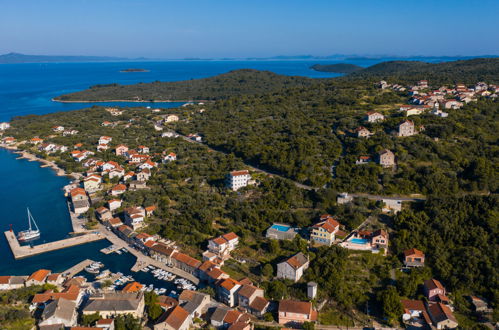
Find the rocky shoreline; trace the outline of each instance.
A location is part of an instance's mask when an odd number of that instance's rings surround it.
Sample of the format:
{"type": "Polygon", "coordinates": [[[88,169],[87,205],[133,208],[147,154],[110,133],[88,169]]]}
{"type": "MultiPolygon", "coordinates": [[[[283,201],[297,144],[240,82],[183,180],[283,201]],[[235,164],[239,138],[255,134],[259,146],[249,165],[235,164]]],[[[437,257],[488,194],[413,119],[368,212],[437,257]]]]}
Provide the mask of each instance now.
{"type": "Polygon", "coordinates": [[[37,161],[41,163],[40,167],[48,167],[55,171],[57,176],[65,176],[69,177],[73,179],[80,179],[83,174],[77,173],[66,173],[66,171],[61,168],[55,163],[51,161],[37,157],[37,156],[27,152],[23,150],[19,150],[16,146],[12,146],[1,144],[0,143],[0,147],[11,151],[21,156],[15,159],[25,159],[31,162],[33,161],[37,161]]]}
{"type": "Polygon", "coordinates": [[[93,100],[95,101],[89,100],[60,100],[54,98],[50,100],[54,102],[65,103],[97,103],[118,102],[123,102],[144,103],[179,103],[200,102],[208,102],[208,100],[93,100]]]}

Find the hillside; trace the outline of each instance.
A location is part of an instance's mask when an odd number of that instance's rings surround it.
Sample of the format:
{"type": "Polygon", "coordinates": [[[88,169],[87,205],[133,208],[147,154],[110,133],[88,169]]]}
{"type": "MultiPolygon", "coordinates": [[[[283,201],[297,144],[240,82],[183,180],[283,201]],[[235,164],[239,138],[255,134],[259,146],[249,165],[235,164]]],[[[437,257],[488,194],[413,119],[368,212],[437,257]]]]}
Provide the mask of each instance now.
{"type": "Polygon", "coordinates": [[[279,75],[268,71],[262,71],[245,69],[232,71],[213,77],[185,81],[141,83],[133,85],[124,85],[114,84],[93,86],[83,91],[60,96],[55,100],[64,101],[76,101],[80,100],[89,101],[116,100],[184,100],[208,100],[225,99],[232,96],[258,94],[270,92],[276,92],[291,87],[303,87],[312,85],[316,81],[309,78],[279,75]]]}
{"type": "Polygon", "coordinates": [[[499,83],[499,58],[479,58],[475,59],[438,63],[428,63],[416,61],[393,61],[380,63],[348,75],[348,79],[381,79],[397,81],[400,83],[413,83],[418,80],[426,79],[436,84],[468,83],[474,83],[478,81],[487,81],[490,83],[499,83]]]}
{"type": "Polygon", "coordinates": [[[339,63],[335,64],[330,64],[326,65],[318,64],[311,66],[311,69],[322,72],[345,73],[350,73],[358,71],[363,69],[363,67],[352,64],[344,63],[339,63]]]}

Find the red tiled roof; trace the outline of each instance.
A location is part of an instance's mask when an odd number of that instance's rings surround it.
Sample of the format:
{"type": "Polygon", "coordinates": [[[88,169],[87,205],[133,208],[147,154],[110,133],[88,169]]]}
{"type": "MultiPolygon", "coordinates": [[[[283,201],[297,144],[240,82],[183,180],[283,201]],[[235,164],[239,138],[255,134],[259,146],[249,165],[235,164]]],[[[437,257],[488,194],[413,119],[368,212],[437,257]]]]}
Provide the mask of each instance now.
{"type": "Polygon", "coordinates": [[[42,269],[35,271],[34,273],[29,276],[27,280],[34,280],[40,282],[44,280],[50,274],[50,270],[42,269]]]}
{"type": "Polygon", "coordinates": [[[440,322],[447,319],[451,320],[457,323],[457,322],[451,310],[446,305],[439,303],[434,303],[436,304],[431,304],[428,308],[432,318],[435,322],[440,322]]]}
{"type": "Polygon", "coordinates": [[[176,306],[171,312],[166,319],[165,322],[173,328],[178,330],[181,326],[189,316],[189,313],[183,308],[179,306],[176,306]]]}
{"type": "Polygon", "coordinates": [[[437,289],[445,290],[445,289],[441,283],[437,280],[435,279],[425,280],[424,285],[425,287],[430,290],[437,289]]]}
{"type": "Polygon", "coordinates": [[[132,283],[128,283],[122,290],[122,292],[127,292],[131,293],[140,291],[143,286],[143,285],[137,282],[130,282],[132,283]]]}
{"type": "Polygon", "coordinates": [[[114,191],[121,191],[126,190],[126,186],[122,184],[117,184],[119,185],[115,185],[112,189],[114,191]]]}
{"type": "Polygon", "coordinates": [[[199,267],[201,265],[201,261],[200,261],[185,254],[181,253],[175,253],[172,257],[180,262],[195,268],[199,267]]]}
{"type": "Polygon", "coordinates": [[[223,237],[219,237],[212,239],[212,243],[213,242],[218,245],[222,245],[227,243],[227,239],[226,241],[223,237]]]}
{"type": "Polygon", "coordinates": [[[413,248],[409,249],[404,251],[404,256],[406,257],[416,255],[414,256],[420,257],[424,257],[424,253],[421,251],[417,249],[413,248]]]}
{"type": "Polygon", "coordinates": [[[224,279],[220,284],[220,286],[224,288],[229,291],[230,291],[235,287],[240,284],[239,282],[231,278],[226,278],[228,279],[224,279]]]}
{"type": "Polygon", "coordinates": [[[174,253],[174,249],[162,243],[157,243],[151,247],[151,250],[167,256],[170,256],[174,253]]]}
{"type": "Polygon", "coordinates": [[[311,314],[312,310],[312,304],[309,302],[298,301],[290,300],[281,300],[279,303],[279,312],[295,313],[300,314],[307,314],[307,315],[311,314]]]}
{"type": "Polygon", "coordinates": [[[321,228],[325,229],[328,233],[333,233],[339,226],[340,225],[339,222],[332,218],[328,218],[327,220],[321,222],[314,225],[313,227],[316,228],[321,228]]]}
{"type": "Polygon", "coordinates": [[[32,300],[32,303],[43,303],[50,300],[60,299],[61,298],[69,300],[74,301],[78,298],[80,292],[80,288],[78,286],[74,285],[70,285],[67,289],[63,291],[58,293],[49,291],[47,291],[44,293],[39,294],[35,294],[32,300]]]}
{"type": "Polygon", "coordinates": [[[116,225],[122,223],[122,221],[118,218],[113,218],[107,221],[112,225],[116,225]]]}
{"type": "Polygon", "coordinates": [[[0,276],[0,284],[8,284],[11,277],[12,276],[0,276]]]}
{"type": "Polygon", "coordinates": [[[247,170],[242,170],[238,171],[233,171],[229,173],[233,176],[238,176],[245,175],[249,174],[249,171],[247,170]]]}
{"type": "Polygon", "coordinates": [[[250,305],[250,308],[257,311],[261,312],[267,307],[269,303],[267,299],[263,297],[257,296],[250,305]]]}
{"type": "Polygon", "coordinates": [[[252,285],[243,285],[241,289],[238,291],[238,295],[248,298],[252,296],[259,288],[256,287],[252,285]]]}
{"type": "Polygon", "coordinates": [[[240,317],[242,313],[236,310],[229,310],[225,316],[224,320],[224,324],[225,323],[231,324],[237,322],[237,321],[240,317]]]}
{"type": "Polygon", "coordinates": [[[70,191],[71,196],[84,195],[86,195],[86,193],[84,189],[79,187],[77,188],[75,188],[70,191]]]}
{"type": "Polygon", "coordinates": [[[177,306],[180,303],[175,299],[173,298],[168,296],[161,295],[157,297],[159,298],[158,299],[157,303],[161,306],[166,308],[167,309],[177,306]]]}
{"type": "Polygon", "coordinates": [[[240,237],[233,232],[229,232],[231,233],[228,233],[224,235],[221,236],[228,241],[235,240],[233,239],[237,239],[240,237]]]}
{"type": "Polygon", "coordinates": [[[216,266],[216,264],[208,260],[204,262],[203,263],[199,268],[199,270],[205,272],[212,269],[212,268],[216,266]]]}
{"type": "Polygon", "coordinates": [[[149,248],[153,248],[151,247],[153,246],[157,243],[155,242],[156,241],[150,240],[146,242],[145,241],[144,245],[149,248]]]}
{"type": "Polygon", "coordinates": [[[154,205],[150,206],[149,206],[144,209],[148,212],[150,212],[156,210],[156,206],[154,205]]]}
{"type": "Polygon", "coordinates": [[[48,274],[47,281],[57,281],[58,277],[59,279],[60,273],[54,273],[49,275],[48,274]]]}
{"type": "Polygon", "coordinates": [[[215,280],[222,278],[222,275],[228,275],[225,272],[218,268],[212,268],[207,274],[209,277],[215,280]]]}
{"type": "Polygon", "coordinates": [[[404,309],[408,311],[410,310],[425,311],[426,309],[424,304],[423,301],[419,300],[408,300],[404,299],[400,301],[404,309]]]}

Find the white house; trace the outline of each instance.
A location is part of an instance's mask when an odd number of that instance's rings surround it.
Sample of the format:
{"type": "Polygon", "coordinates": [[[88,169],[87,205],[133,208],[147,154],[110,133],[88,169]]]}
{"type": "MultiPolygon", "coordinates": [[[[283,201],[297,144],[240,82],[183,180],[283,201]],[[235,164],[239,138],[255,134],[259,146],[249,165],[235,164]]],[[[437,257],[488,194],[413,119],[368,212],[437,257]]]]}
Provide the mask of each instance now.
{"type": "Polygon", "coordinates": [[[177,159],[177,157],[175,153],[172,152],[167,155],[163,157],[163,163],[167,163],[172,161],[176,161],[177,159]]]}
{"type": "Polygon", "coordinates": [[[385,117],[381,113],[375,112],[368,112],[365,119],[369,122],[373,122],[384,121],[385,117]]]}
{"type": "Polygon", "coordinates": [[[140,165],[139,168],[142,169],[148,169],[150,170],[154,168],[155,166],[156,168],[156,163],[153,162],[149,160],[147,160],[147,161],[140,165]]]}
{"type": "Polygon", "coordinates": [[[10,128],[10,123],[6,122],[1,122],[0,125],[0,130],[5,130],[9,128],[10,128]]]}
{"type": "Polygon", "coordinates": [[[126,209],[125,209],[124,213],[125,219],[125,223],[134,229],[134,230],[139,228],[143,226],[145,216],[146,216],[144,208],[140,207],[131,207],[126,209]]]}
{"type": "Polygon", "coordinates": [[[165,123],[175,122],[179,120],[179,117],[177,115],[171,114],[169,115],[167,115],[164,120],[165,123]]]}
{"type": "Polygon", "coordinates": [[[122,203],[122,201],[117,199],[113,199],[109,201],[108,202],[108,206],[110,211],[113,211],[121,207],[122,203]]]}
{"type": "Polygon", "coordinates": [[[104,145],[110,143],[112,141],[112,137],[106,136],[101,136],[99,139],[98,144],[100,145],[104,145]]]}
{"type": "Polygon", "coordinates": [[[227,177],[227,186],[231,189],[235,191],[243,187],[246,187],[251,178],[251,175],[250,175],[248,170],[242,170],[238,171],[231,171],[227,177]]]}

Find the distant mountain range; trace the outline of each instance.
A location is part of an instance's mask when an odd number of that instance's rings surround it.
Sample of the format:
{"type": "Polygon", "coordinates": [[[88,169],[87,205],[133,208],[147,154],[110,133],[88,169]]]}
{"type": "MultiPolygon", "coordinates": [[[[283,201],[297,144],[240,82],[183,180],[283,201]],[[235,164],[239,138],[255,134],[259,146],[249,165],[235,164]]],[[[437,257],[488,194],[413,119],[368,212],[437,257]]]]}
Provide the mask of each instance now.
{"type": "Polygon", "coordinates": [[[73,56],[41,55],[30,55],[18,53],[9,53],[7,54],[0,55],[0,64],[27,63],[39,63],[62,62],[109,62],[126,61],[130,61],[147,60],[143,58],[133,59],[117,57],[93,56],[73,56]]]}
{"type": "MultiPolygon", "coordinates": [[[[464,56],[402,56],[388,55],[366,56],[342,54],[332,54],[334,55],[322,56],[304,55],[288,56],[284,55],[269,57],[254,57],[238,58],[234,57],[214,58],[185,58],[179,60],[199,61],[206,61],[215,60],[219,61],[256,60],[332,60],[351,61],[374,60],[388,59],[393,60],[429,60],[433,59],[439,61],[444,61],[463,60],[477,58],[491,58],[498,57],[498,55],[464,56]]],[[[78,56],[56,55],[31,55],[11,52],[7,54],[0,55],[0,64],[26,63],[83,62],[126,62],[149,61],[159,61],[178,60],[180,59],[152,58],[147,58],[143,57],[135,58],[113,57],[103,56],[78,56]]]]}

